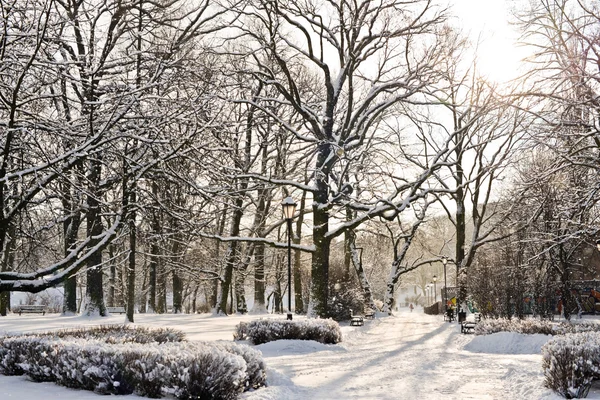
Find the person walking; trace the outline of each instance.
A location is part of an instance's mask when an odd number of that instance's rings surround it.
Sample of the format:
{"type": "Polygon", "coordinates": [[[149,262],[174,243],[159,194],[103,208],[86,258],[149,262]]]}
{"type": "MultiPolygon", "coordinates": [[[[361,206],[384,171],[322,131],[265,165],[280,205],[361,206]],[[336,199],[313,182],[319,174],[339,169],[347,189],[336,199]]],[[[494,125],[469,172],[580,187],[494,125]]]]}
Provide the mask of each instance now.
{"type": "Polygon", "coordinates": [[[411,313],[413,311],[413,307],[414,308],[412,303],[411,302],[409,306],[411,313]]]}

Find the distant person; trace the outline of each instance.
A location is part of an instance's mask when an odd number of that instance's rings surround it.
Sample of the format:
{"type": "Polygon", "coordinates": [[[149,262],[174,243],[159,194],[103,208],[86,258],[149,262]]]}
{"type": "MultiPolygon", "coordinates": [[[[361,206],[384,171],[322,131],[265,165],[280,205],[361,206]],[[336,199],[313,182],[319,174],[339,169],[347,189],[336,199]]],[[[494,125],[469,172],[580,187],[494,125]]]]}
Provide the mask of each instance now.
{"type": "Polygon", "coordinates": [[[409,306],[411,313],[414,307],[412,303],[411,302],[409,306]]]}

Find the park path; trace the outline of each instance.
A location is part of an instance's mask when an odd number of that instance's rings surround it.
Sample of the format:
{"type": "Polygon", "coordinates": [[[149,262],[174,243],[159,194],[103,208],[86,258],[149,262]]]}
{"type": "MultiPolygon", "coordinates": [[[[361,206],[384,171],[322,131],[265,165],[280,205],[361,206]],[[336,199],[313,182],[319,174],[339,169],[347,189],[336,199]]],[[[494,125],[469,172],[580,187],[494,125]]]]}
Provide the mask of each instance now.
{"type": "Polygon", "coordinates": [[[401,311],[396,316],[367,321],[364,327],[344,327],[344,340],[341,351],[321,351],[310,355],[302,354],[265,354],[268,365],[291,379],[298,389],[283,396],[289,399],[473,399],[479,400],[527,398],[527,384],[538,392],[541,385],[541,355],[521,355],[483,354],[473,353],[462,349],[463,345],[471,339],[472,335],[462,335],[456,323],[445,323],[441,316],[429,316],[415,310],[414,312],[401,311]]]}

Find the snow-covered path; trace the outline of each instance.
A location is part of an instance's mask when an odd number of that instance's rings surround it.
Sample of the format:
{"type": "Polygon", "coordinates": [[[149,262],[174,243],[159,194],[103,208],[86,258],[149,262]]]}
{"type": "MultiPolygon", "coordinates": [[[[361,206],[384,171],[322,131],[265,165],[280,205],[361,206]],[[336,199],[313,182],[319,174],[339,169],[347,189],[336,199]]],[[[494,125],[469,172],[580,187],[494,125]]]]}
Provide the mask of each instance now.
{"type": "MultiPolygon", "coordinates": [[[[483,336],[461,335],[457,323],[445,323],[441,316],[427,316],[419,309],[411,313],[406,309],[391,317],[382,317],[365,323],[364,327],[350,327],[347,323],[342,325],[344,341],[337,345],[324,345],[311,341],[283,340],[256,346],[262,352],[268,367],[268,387],[240,396],[245,400],[291,400],[392,399],[396,400],[437,399],[510,399],[561,399],[544,387],[539,348],[548,338],[541,335],[523,335],[504,333],[483,336]]],[[[183,330],[189,340],[232,340],[232,334],[237,323],[258,318],[286,318],[280,315],[214,317],[209,315],[160,315],[138,314],[135,323],[146,326],[169,327],[183,330]]],[[[36,400],[43,399],[99,400],[98,394],[62,388],[52,383],[30,383],[23,377],[8,377],[0,375],[0,399],[36,400]]],[[[87,325],[123,323],[124,316],[113,316],[99,320],[80,317],[67,317],[55,315],[27,316],[11,315],[0,319],[0,333],[40,331],[87,325]]],[[[593,389],[587,398],[600,399],[600,391],[593,389]]],[[[124,399],[139,398],[125,395],[124,399]]]]}
{"type": "Polygon", "coordinates": [[[475,399],[559,398],[542,387],[541,358],[540,354],[509,355],[503,354],[476,353],[462,349],[474,337],[460,334],[456,323],[443,323],[440,317],[427,316],[417,312],[404,314],[366,322],[365,327],[344,327],[344,343],[335,350],[324,350],[310,354],[299,351],[295,354],[291,346],[287,348],[281,343],[258,346],[267,358],[268,366],[292,378],[295,387],[275,398],[300,399],[475,399]]]}

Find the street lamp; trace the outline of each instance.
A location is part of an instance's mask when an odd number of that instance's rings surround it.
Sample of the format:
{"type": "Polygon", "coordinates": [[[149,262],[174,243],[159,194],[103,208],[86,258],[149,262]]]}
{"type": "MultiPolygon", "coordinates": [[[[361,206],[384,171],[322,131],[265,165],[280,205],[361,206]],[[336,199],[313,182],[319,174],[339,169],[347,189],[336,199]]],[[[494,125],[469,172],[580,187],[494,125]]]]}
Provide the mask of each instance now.
{"type": "Polygon", "coordinates": [[[291,289],[292,291],[291,282],[291,246],[292,224],[292,220],[295,213],[296,208],[297,204],[291,197],[287,197],[283,200],[282,205],[283,213],[284,217],[287,221],[288,239],[288,307],[287,320],[292,320],[291,301],[291,289]]]}
{"type": "Polygon", "coordinates": [[[447,281],[446,268],[448,260],[446,256],[442,257],[442,261],[444,268],[444,300],[445,310],[447,314],[447,281]]]}
{"type": "Polygon", "coordinates": [[[436,286],[437,276],[435,275],[433,276],[434,292],[434,303],[438,302],[437,301],[437,290],[436,286]]]}

